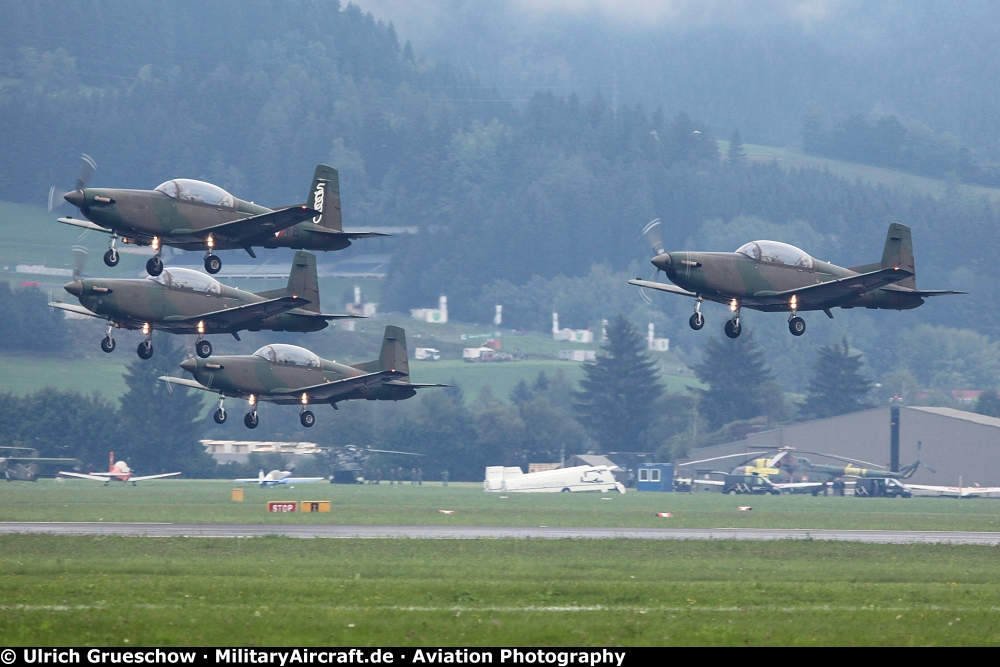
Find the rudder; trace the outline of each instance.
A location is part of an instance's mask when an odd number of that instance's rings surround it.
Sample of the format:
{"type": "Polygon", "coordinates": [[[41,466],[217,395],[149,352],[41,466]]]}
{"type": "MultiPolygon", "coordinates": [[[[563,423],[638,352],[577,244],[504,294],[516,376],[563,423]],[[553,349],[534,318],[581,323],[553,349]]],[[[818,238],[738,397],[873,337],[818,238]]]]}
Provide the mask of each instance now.
{"type": "Polygon", "coordinates": [[[385,329],[379,361],[380,370],[395,370],[409,375],[408,358],[406,344],[405,331],[401,327],[390,325],[385,329]]]}
{"type": "Polygon", "coordinates": [[[315,210],[320,211],[321,215],[312,219],[313,223],[317,224],[336,231],[343,231],[338,171],[330,166],[321,164],[316,166],[313,179],[308,196],[307,205],[315,210]]]}
{"type": "Polygon", "coordinates": [[[895,222],[889,225],[881,263],[881,268],[898,268],[907,271],[915,275],[894,284],[916,290],[915,273],[915,265],[913,253],[911,230],[908,226],[895,222]]]}
{"type": "Polygon", "coordinates": [[[287,295],[300,297],[310,300],[309,304],[301,307],[304,311],[321,312],[316,263],[316,256],[300,249],[294,256],[286,289],[287,295]]]}

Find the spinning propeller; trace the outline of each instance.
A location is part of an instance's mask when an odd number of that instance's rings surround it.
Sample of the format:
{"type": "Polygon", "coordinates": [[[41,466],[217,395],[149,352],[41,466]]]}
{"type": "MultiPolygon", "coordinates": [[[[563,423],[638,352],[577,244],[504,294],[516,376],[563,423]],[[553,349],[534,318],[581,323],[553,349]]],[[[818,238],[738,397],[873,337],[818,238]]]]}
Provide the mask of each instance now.
{"type": "MultiPolygon", "coordinates": [[[[97,170],[96,162],[87,154],[82,154],[80,171],[77,178],[74,191],[81,191],[86,187],[90,179],[97,170]]],[[[64,191],[53,185],[49,190],[47,210],[51,212],[55,208],[63,204],[65,196],[73,191],[64,191]]]]}
{"type": "MultiPolygon", "coordinates": [[[[654,253],[654,257],[664,253],[664,247],[660,230],[661,221],[658,217],[648,223],[643,229],[642,233],[651,246],[654,253]]],[[[641,297],[648,305],[652,305],[652,299],[649,297],[644,288],[640,288],[639,293],[641,297]]],[[[660,270],[658,266],[649,280],[658,282],[660,270]]]]}

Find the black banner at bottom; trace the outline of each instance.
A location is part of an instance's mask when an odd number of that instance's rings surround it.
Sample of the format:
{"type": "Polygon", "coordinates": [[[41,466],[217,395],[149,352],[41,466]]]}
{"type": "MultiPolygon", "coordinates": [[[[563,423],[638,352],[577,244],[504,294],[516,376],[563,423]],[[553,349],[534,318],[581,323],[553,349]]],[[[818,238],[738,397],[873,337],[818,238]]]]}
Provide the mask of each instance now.
{"type": "Polygon", "coordinates": [[[164,665],[229,666],[262,665],[269,667],[290,667],[336,665],[416,666],[459,665],[551,665],[557,667],[623,667],[630,652],[637,658],[645,649],[526,648],[285,648],[13,648],[0,649],[1,666],[74,665],[164,665]]]}

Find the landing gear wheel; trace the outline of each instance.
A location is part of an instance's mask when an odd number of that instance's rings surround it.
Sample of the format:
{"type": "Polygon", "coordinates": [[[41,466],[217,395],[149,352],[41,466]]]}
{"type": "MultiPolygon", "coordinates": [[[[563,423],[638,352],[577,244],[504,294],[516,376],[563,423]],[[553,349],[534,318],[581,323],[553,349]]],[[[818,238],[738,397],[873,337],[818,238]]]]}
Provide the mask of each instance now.
{"type": "Polygon", "coordinates": [[[689,319],[689,326],[694,330],[700,330],[704,327],[705,321],[703,315],[699,312],[695,312],[689,319]]]}
{"type": "Polygon", "coordinates": [[[114,339],[106,335],[101,342],[101,348],[105,353],[109,353],[113,352],[116,346],[114,339]]]}
{"type": "Polygon", "coordinates": [[[153,347],[149,341],[144,341],[138,345],[137,350],[137,354],[140,359],[146,360],[150,359],[153,355],[153,347]]]}
{"type": "Polygon", "coordinates": [[[151,276],[159,276],[163,270],[163,263],[159,256],[155,256],[146,261],[146,271],[151,276]]]}
{"type": "Polygon", "coordinates": [[[259,419],[256,412],[250,412],[245,415],[244,422],[245,426],[250,429],[253,429],[257,427],[259,423],[259,419]]]}
{"type": "Polygon", "coordinates": [[[213,416],[214,420],[217,424],[224,424],[227,419],[227,412],[222,408],[218,408],[215,412],[213,416]]]}
{"type": "Polygon", "coordinates": [[[208,358],[212,353],[212,346],[210,342],[206,340],[201,340],[196,343],[196,352],[199,357],[204,358],[208,358]]]}
{"type": "Polygon", "coordinates": [[[740,336],[742,328],[738,320],[732,319],[726,322],[724,329],[726,336],[732,339],[736,339],[740,336]]]}
{"type": "Polygon", "coordinates": [[[115,267],[119,263],[120,259],[119,253],[114,249],[110,249],[104,254],[103,259],[104,263],[109,267],[115,267]]]}
{"type": "Polygon", "coordinates": [[[790,319],[788,323],[789,331],[796,336],[800,336],[804,334],[806,329],[806,322],[800,317],[797,316],[790,319]]]}
{"type": "Polygon", "coordinates": [[[312,427],[315,423],[315,414],[311,411],[307,410],[300,413],[300,422],[302,426],[308,428],[312,427]]]}
{"type": "Polygon", "coordinates": [[[222,262],[220,258],[214,254],[210,254],[204,258],[204,266],[206,271],[210,274],[216,274],[222,269],[222,262]]]}

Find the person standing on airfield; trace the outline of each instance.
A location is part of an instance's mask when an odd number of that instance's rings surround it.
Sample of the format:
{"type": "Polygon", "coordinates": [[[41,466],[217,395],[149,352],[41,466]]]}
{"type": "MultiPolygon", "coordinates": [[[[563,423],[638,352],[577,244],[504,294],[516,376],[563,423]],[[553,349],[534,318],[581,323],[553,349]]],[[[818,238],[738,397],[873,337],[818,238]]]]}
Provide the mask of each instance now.
{"type": "Polygon", "coordinates": [[[447,488],[448,486],[449,477],[449,473],[447,469],[446,469],[442,471],[442,484],[443,488],[447,488]]]}
{"type": "Polygon", "coordinates": [[[422,468],[418,467],[417,469],[416,467],[416,478],[417,484],[418,486],[422,486],[422,468]]]}
{"type": "Polygon", "coordinates": [[[417,468],[413,467],[410,472],[410,479],[409,479],[411,486],[416,484],[416,469],[417,468]]]}

